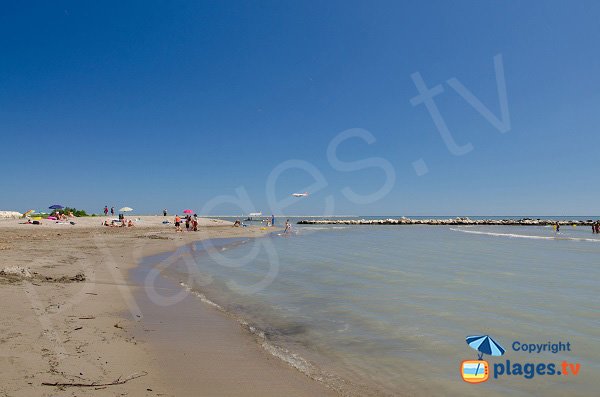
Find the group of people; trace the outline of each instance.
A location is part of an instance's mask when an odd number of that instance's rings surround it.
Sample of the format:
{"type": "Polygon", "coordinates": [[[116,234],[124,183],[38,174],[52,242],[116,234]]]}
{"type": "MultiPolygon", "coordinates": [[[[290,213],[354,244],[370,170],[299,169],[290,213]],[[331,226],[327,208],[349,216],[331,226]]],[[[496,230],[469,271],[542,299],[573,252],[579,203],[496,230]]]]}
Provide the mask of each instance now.
{"type": "MultiPolygon", "coordinates": [[[[199,215],[195,214],[192,216],[188,214],[184,219],[186,230],[187,231],[198,231],[198,216],[199,215]]],[[[183,230],[181,226],[182,222],[181,216],[177,215],[176,214],[174,222],[175,224],[176,232],[182,232],[183,230]]]]}
{"type": "Polygon", "coordinates": [[[51,216],[55,217],[57,221],[68,221],[70,217],[71,218],[75,218],[73,212],[69,212],[69,214],[62,213],[58,211],[57,211],[51,215],[51,216]]]}
{"type": "Polygon", "coordinates": [[[112,227],[133,227],[135,226],[132,220],[131,219],[129,220],[123,219],[119,221],[114,220],[110,221],[106,220],[103,222],[103,226],[112,227]]]}
{"type": "MultiPolygon", "coordinates": [[[[107,216],[108,216],[109,210],[107,206],[105,206],[103,212],[104,210],[104,215],[107,216]]],[[[110,211],[111,216],[114,216],[115,214],[115,210],[113,206],[112,208],[111,206],[110,211]]]]}
{"type": "MultiPolygon", "coordinates": [[[[593,234],[600,234],[600,220],[597,221],[592,223],[592,226],[591,224],[593,234]]],[[[558,222],[556,222],[554,226],[553,226],[555,231],[558,233],[560,232],[560,223],[558,222]]],[[[576,226],[574,225],[573,225],[574,227],[576,226]]]]}
{"type": "MultiPolygon", "coordinates": [[[[287,219],[284,226],[284,234],[288,234],[292,232],[292,226],[289,219],[287,219]]],[[[270,219],[263,220],[265,221],[267,227],[271,227],[275,225],[275,218],[272,214],[270,219]]],[[[246,226],[247,225],[243,224],[239,219],[235,221],[233,226],[236,227],[246,226]]]]}

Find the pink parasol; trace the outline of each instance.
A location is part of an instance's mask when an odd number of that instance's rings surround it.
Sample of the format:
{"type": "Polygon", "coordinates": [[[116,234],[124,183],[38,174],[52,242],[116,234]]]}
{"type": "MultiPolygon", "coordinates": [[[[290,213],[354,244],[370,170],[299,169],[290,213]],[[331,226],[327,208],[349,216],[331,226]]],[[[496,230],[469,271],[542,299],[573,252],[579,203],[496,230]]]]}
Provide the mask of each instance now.
{"type": "Polygon", "coordinates": [[[194,212],[190,209],[187,209],[182,212],[185,214],[191,214],[194,212]]]}

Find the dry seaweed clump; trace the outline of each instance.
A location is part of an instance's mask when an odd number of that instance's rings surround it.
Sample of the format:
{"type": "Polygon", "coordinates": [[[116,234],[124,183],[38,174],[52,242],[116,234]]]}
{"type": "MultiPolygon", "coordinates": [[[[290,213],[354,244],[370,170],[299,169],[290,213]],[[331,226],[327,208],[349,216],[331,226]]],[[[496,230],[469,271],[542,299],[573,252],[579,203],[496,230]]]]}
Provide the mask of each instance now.
{"type": "Polygon", "coordinates": [[[19,266],[10,266],[3,268],[0,272],[0,276],[4,278],[27,279],[32,278],[33,275],[28,268],[19,266]]]}
{"type": "Polygon", "coordinates": [[[86,278],[84,274],[80,272],[72,276],[63,276],[56,278],[42,275],[36,272],[32,272],[29,268],[18,266],[9,266],[11,267],[6,267],[0,270],[0,283],[15,283],[27,280],[40,282],[59,283],[82,282],[86,280],[86,278]]]}

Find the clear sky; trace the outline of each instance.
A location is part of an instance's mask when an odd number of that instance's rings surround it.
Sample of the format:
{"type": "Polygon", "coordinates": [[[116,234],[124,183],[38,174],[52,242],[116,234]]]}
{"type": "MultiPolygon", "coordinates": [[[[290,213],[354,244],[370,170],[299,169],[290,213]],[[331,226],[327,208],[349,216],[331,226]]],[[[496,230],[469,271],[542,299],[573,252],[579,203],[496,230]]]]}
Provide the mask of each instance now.
{"type": "Polygon", "coordinates": [[[98,212],[104,206],[131,206],[141,213],[155,213],[166,207],[173,213],[188,207],[198,211],[210,202],[213,214],[245,212],[221,197],[245,189],[247,206],[270,214],[275,208],[268,201],[269,192],[279,200],[312,184],[315,169],[323,178],[311,196],[284,204],[286,214],[322,214],[328,201],[334,214],[600,215],[600,22],[600,3],[592,1],[470,1],[358,2],[350,1],[196,2],[145,1],[91,2],[40,1],[35,2],[3,2],[0,20],[0,123],[2,180],[0,210],[40,209],[56,203],[98,212]],[[493,57],[501,56],[511,126],[503,134],[448,83],[455,78],[501,121],[501,103],[493,57]],[[418,72],[428,88],[439,86],[434,102],[457,146],[472,145],[472,150],[460,156],[448,148],[425,104],[410,103],[419,93],[411,75],[418,72]],[[327,148],[341,132],[360,127],[376,138],[370,145],[358,136],[341,141],[335,148],[339,163],[327,158],[327,148]],[[312,167],[312,174],[297,168],[287,169],[269,188],[268,176],[288,159],[312,167]],[[389,191],[361,201],[347,196],[345,186],[361,196],[376,193],[388,181],[389,191]]]}

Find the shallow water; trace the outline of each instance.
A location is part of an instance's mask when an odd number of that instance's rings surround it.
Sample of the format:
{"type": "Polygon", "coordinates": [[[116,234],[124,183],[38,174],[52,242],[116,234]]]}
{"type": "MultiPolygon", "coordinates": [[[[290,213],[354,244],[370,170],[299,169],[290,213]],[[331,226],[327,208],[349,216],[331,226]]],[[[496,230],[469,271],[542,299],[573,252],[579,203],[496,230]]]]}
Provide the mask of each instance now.
{"type": "Polygon", "coordinates": [[[374,394],[413,395],[507,395],[594,395],[600,388],[600,310],[600,238],[586,228],[562,227],[559,235],[550,227],[479,226],[475,227],[413,226],[295,226],[292,236],[276,235],[269,238],[208,246],[200,242],[192,249],[193,271],[180,264],[178,272],[194,272],[195,287],[226,310],[237,314],[265,332],[267,340],[309,359],[325,370],[369,388],[374,394]],[[507,350],[504,357],[485,357],[491,365],[509,360],[514,363],[560,363],[564,360],[582,365],[578,376],[500,376],[481,385],[470,385],[462,381],[459,372],[460,361],[477,359],[477,352],[464,343],[467,335],[489,334],[507,350]],[[511,346],[515,340],[529,343],[570,342],[571,352],[533,354],[514,351],[511,346]]]}

